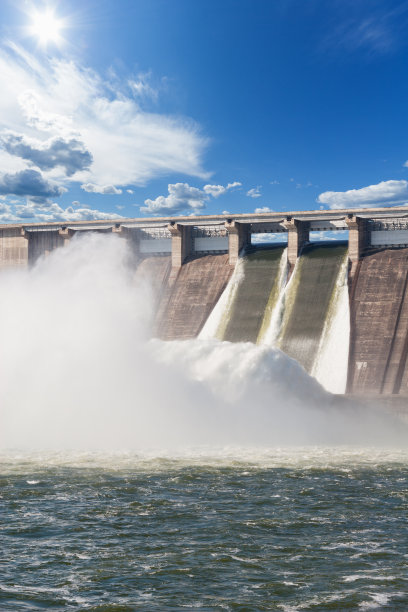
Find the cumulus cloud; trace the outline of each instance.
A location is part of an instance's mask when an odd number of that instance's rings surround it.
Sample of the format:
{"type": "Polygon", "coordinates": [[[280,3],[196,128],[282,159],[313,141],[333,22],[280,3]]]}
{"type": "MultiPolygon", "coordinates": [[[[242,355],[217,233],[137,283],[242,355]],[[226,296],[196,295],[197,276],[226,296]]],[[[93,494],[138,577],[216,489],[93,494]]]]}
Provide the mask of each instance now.
{"type": "Polygon", "coordinates": [[[263,207],[255,208],[255,213],[263,213],[274,212],[269,207],[265,206],[263,207]]]}
{"type": "Polygon", "coordinates": [[[13,174],[4,174],[0,179],[0,194],[5,195],[28,196],[33,199],[42,200],[52,197],[56,197],[64,193],[65,189],[48,181],[36,170],[27,169],[13,174]]]}
{"type": "Polygon", "coordinates": [[[261,186],[258,186],[249,190],[248,190],[246,195],[252,198],[256,198],[261,197],[261,186]]]}
{"type": "Polygon", "coordinates": [[[355,208],[365,208],[388,205],[404,204],[408,202],[408,182],[405,180],[390,180],[388,181],[383,181],[377,184],[358,189],[353,189],[341,192],[327,191],[318,196],[317,202],[321,204],[325,204],[332,209],[355,208]]]}
{"type": "Polygon", "coordinates": [[[230,190],[242,184],[236,181],[225,186],[219,185],[206,185],[201,189],[191,186],[187,183],[168,184],[168,196],[159,196],[155,199],[145,199],[145,207],[140,207],[140,212],[155,215],[163,215],[178,214],[184,211],[193,211],[192,214],[197,214],[201,209],[205,208],[207,202],[211,197],[216,198],[230,190]]]}
{"type": "Polygon", "coordinates": [[[216,198],[230,190],[241,186],[242,185],[239,181],[235,181],[231,183],[229,183],[225,186],[219,185],[214,185],[208,184],[203,187],[203,191],[208,194],[215,198],[216,198]]]}
{"type": "Polygon", "coordinates": [[[180,173],[203,178],[208,176],[202,165],[202,155],[208,143],[195,121],[141,109],[135,98],[136,93],[148,98],[147,79],[133,78],[133,96],[129,94],[128,78],[124,83],[114,76],[106,78],[72,60],[42,57],[40,61],[20,47],[10,43],[0,49],[0,71],[4,86],[0,100],[0,130],[11,132],[0,151],[0,168],[6,173],[18,172],[33,164],[45,172],[45,178],[57,180],[63,185],[75,180],[83,184],[124,186],[146,184],[150,179],[172,173],[180,173]]]}
{"type": "Polygon", "coordinates": [[[92,162],[92,155],[86,149],[83,143],[76,138],[72,138],[67,140],[61,137],[55,137],[42,142],[35,139],[30,139],[23,134],[8,132],[4,132],[0,138],[0,142],[4,150],[11,155],[20,157],[25,160],[43,170],[50,170],[57,167],[63,168],[67,176],[71,176],[78,171],[88,169],[92,162]]]}
{"type": "Polygon", "coordinates": [[[117,188],[113,185],[98,185],[91,183],[87,183],[80,186],[85,191],[90,193],[107,194],[117,195],[122,193],[121,189],[117,188]]]}
{"type": "Polygon", "coordinates": [[[33,202],[27,202],[26,204],[16,205],[12,221],[48,222],[59,221],[78,221],[112,219],[118,219],[123,217],[115,213],[105,212],[94,209],[89,209],[84,207],[75,209],[71,206],[64,209],[56,203],[50,203],[47,208],[40,208],[33,202]]]}
{"type": "Polygon", "coordinates": [[[186,183],[168,184],[168,196],[158,196],[155,200],[145,199],[145,207],[140,207],[141,212],[156,215],[177,214],[185,210],[193,210],[195,213],[205,207],[205,204],[209,197],[207,193],[186,183]]]}

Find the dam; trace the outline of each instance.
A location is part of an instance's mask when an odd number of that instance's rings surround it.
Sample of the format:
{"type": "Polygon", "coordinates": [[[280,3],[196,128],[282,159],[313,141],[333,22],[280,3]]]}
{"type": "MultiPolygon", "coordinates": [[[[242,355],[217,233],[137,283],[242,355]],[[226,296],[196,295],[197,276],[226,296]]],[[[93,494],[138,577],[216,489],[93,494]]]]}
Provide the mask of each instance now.
{"type": "Polygon", "coordinates": [[[37,260],[50,254],[53,250],[66,247],[75,236],[91,232],[115,235],[129,243],[135,282],[149,280],[154,311],[153,334],[164,340],[186,339],[209,335],[229,342],[249,342],[277,347],[296,360],[328,390],[355,396],[408,397],[408,209],[402,207],[228,215],[217,215],[63,223],[0,225],[0,273],[35,265],[37,260]],[[313,241],[313,232],[348,232],[347,240],[313,241]]]}

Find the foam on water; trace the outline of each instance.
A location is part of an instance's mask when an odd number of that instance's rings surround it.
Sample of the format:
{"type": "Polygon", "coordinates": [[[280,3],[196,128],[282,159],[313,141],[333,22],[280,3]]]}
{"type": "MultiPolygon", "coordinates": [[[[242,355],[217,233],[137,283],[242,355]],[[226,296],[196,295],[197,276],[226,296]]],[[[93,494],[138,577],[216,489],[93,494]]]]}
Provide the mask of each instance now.
{"type": "Polygon", "coordinates": [[[0,280],[2,299],[0,303],[0,352],[2,424],[0,435],[0,448],[75,449],[177,449],[200,446],[218,447],[261,447],[314,444],[402,444],[405,437],[400,424],[374,411],[357,409],[352,406],[335,408],[330,397],[297,363],[278,350],[249,343],[232,343],[209,339],[168,342],[150,339],[151,304],[149,286],[134,282],[126,243],[115,236],[89,235],[72,241],[70,246],[56,251],[30,271],[3,274],[0,280]]]}

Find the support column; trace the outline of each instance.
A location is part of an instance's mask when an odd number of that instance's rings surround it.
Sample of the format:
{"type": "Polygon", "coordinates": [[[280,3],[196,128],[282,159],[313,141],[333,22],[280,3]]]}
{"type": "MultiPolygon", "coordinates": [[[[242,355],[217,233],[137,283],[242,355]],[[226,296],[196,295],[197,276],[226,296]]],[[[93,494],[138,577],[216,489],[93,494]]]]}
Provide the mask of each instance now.
{"type": "Polygon", "coordinates": [[[349,214],[346,220],[349,232],[348,250],[349,266],[349,279],[350,295],[353,295],[354,280],[357,276],[359,267],[359,263],[363,251],[366,246],[368,246],[368,224],[366,219],[363,219],[353,214],[349,214]]]}
{"type": "Polygon", "coordinates": [[[193,243],[192,238],[193,226],[184,225],[173,222],[168,225],[168,230],[170,231],[172,238],[172,268],[180,268],[189,254],[193,251],[193,243]]]}
{"type": "Polygon", "coordinates": [[[133,255],[137,257],[140,253],[139,233],[137,229],[133,229],[122,226],[119,222],[112,228],[112,233],[113,233],[122,238],[126,239],[131,250],[133,255]]]}
{"type": "Polygon", "coordinates": [[[291,270],[292,270],[303,246],[309,242],[310,222],[297,220],[289,217],[282,223],[288,232],[288,262],[291,270]]]}
{"type": "Polygon", "coordinates": [[[362,252],[367,245],[368,247],[368,239],[367,220],[352,214],[349,214],[346,221],[349,231],[348,253],[349,259],[352,264],[356,263],[360,260],[362,252]]]}
{"type": "Polygon", "coordinates": [[[70,240],[74,235],[75,234],[74,230],[70,229],[66,227],[62,227],[58,232],[59,236],[63,239],[63,245],[64,247],[69,245],[70,240]]]}
{"type": "Polygon", "coordinates": [[[225,223],[225,227],[228,233],[229,255],[229,264],[234,265],[237,263],[240,251],[250,244],[250,224],[245,224],[231,220],[229,220],[225,223]]]}

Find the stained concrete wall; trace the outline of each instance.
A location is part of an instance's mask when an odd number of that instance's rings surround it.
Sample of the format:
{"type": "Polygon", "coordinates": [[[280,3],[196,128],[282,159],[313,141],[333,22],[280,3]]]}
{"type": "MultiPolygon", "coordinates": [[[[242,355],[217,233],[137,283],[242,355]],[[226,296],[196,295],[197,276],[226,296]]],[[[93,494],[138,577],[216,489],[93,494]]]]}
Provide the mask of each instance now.
{"type": "Polygon", "coordinates": [[[0,268],[13,268],[27,265],[28,261],[28,241],[23,230],[20,228],[4,228],[0,230],[0,268]]]}
{"type": "Polygon", "coordinates": [[[216,255],[190,256],[181,268],[172,269],[170,274],[160,302],[155,329],[155,334],[159,337],[166,340],[192,338],[198,335],[222,293],[234,269],[229,264],[229,258],[227,254],[219,254],[216,255]]]}
{"type": "Polygon", "coordinates": [[[359,263],[351,289],[350,309],[351,327],[348,386],[348,392],[356,394],[389,394],[408,393],[407,353],[408,349],[408,296],[407,292],[408,270],[408,249],[387,249],[365,255],[359,263]]]}
{"type": "Polygon", "coordinates": [[[57,230],[52,231],[40,231],[26,232],[28,243],[28,260],[30,264],[35,263],[40,257],[49,255],[53,250],[64,245],[64,241],[57,230]]]}

